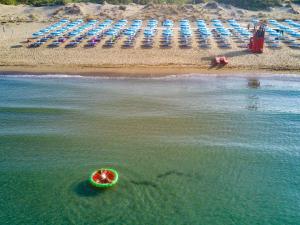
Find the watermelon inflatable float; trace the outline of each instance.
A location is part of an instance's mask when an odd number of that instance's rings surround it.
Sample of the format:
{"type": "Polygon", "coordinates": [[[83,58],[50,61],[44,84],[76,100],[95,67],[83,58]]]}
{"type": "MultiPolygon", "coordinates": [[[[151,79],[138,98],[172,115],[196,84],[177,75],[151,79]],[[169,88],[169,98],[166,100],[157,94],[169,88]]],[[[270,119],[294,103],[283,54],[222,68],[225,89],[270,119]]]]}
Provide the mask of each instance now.
{"type": "Polygon", "coordinates": [[[117,171],[111,168],[102,168],[98,170],[97,170],[91,174],[90,178],[89,180],[92,186],[99,188],[108,188],[114,186],[118,181],[118,175],[117,171]]]}

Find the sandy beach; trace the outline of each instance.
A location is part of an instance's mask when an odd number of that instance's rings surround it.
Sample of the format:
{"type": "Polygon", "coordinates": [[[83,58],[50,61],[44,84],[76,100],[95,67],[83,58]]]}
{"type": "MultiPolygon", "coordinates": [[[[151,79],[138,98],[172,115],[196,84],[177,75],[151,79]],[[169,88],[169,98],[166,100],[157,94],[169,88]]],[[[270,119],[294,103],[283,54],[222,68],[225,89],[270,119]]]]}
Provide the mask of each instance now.
{"type": "MultiPolygon", "coordinates": [[[[142,48],[142,43],[143,35],[138,36],[133,49],[123,49],[122,44],[125,39],[123,36],[113,48],[103,48],[104,40],[94,48],[84,48],[82,43],[78,47],[67,49],[63,47],[55,48],[49,48],[45,45],[35,49],[27,48],[26,40],[33,33],[53,23],[44,21],[47,17],[54,21],[59,18],[53,17],[53,13],[49,7],[39,7],[38,19],[34,21],[4,22],[5,15],[4,10],[8,11],[8,7],[15,7],[15,11],[10,8],[10,15],[16,12],[22,13],[19,6],[5,6],[1,5],[2,23],[0,31],[0,74],[15,73],[20,73],[47,74],[51,73],[60,74],[118,75],[147,76],[195,73],[229,73],[232,71],[243,71],[247,72],[252,71],[291,71],[294,73],[300,73],[300,49],[292,49],[283,44],[281,49],[275,49],[265,48],[264,54],[252,54],[246,49],[241,47],[231,38],[232,49],[222,49],[217,46],[216,40],[211,39],[211,49],[200,49],[194,35],[192,41],[192,48],[188,49],[183,49],[179,47],[178,38],[178,32],[175,31],[174,41],[172,47],[168,49],[163,49],[159,47],[159,40],[162,31],[160,29],[154,40],[154,45],[152,49],[146,49],[142,48]],[[220,55],[225,55],[229,60],[229,64],[225,67],[216,67],[212,66],[211,62],[214,57],[220,55]]],[[[247,22],[253,14],[244,10],[244,16],[237,19],[243,24],[247,24],[247,22]]],[[[130,14],[117,14],[116,18],[126,18],[128,19],[137,18],[136,14],[130,14]]],[[[145,6],[132,6],[133,9],[128,12],[134,12],[145,6]]],[[[86,4],[88,6],[82,9],[91,8],[97,9],[96,5],[86,4]]],[[[71,15],[70,18],[83,18],[85,15],[71,15]]],[[[202,18],[200,13],[193,15],[196,18],[202,18]]],[[[181,13],[172,19],[180,19],[181,13]]],[[[292,18],[297,19],[297,16],[290,14],[292,18]]],[[[100,13],[103,18],[108,16],[103,14],[100,13]]],[[[229,14],[223,17],[228,18],[229,14]]],[[[210,16],[207,12],[206,17],[210,16]]],[[[67,15],[61,14],[62,17],[67,15]]]]}

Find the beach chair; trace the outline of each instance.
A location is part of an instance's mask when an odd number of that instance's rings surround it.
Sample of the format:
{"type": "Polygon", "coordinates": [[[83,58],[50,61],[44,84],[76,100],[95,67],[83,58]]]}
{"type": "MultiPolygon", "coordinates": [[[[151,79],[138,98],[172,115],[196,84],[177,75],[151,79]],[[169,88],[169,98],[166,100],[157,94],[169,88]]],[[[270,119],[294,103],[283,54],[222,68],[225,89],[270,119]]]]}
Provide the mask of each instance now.
{"type": "Polygon", "coordinates": [[[179,47],[182,48],[186,48],[184,49],[190,48],[192,47],[191,42],[191,38],[187,36],[182,36],[180,39],[179,44],[180,42],[179,47]]]}
{"type": "Polygon", "coordinates": [[[66,48],[73,48],[77,47],[79,43],[75,41],[72,41],[68,43],[65,47],[66,48]]]}
{"type": "Polygon", "coordinates": [[[57,41],[54,41],[50,44],[48,46],[49,48],[53,48],[58,47],[60,46],[61,42],[60,42],[56,40],[57,41]]]}
{"type": "Polygon", "coordinates": [[[280,49],[281,47],[280,42],[278,41],[276,42],[272,42],[268,44],[268,47],[272,49],[280,49]]]}
{"type": "Polygon", "coordinates": [[[67,38],[63,37],[59,37],[58,39],[58,43],[59,42],[63,43],[67,41],[67,38]]]}
{"type": "Polygon", "coordinates": [[[192,48],[192,44],[189,42],[181,44],[178,46],[183,49],[188,49],[192,48]]]}
{"type": "Polygon", "coordinates": [[[54,36],[50,34],[46,36],[47,38],[52,39],[54,38],[54,36]]]}
{"type": "Polygon", "coordinates": [[[211,45],[210,45],[203,43],[204,44],[200,44],[199,47],[202,49],[207,49],[211,48],[211,45]]]}
{"type": "Polygon", "coordinates": [[[142,43],[143,43],[142,46],[142,48],[152,48],[154,43],[153,39],[151,38],[148,38],[144,39],[142,43]]]}
{"type": "Polygon", "coordinates": [[[281,42],[288,44],[288,45],[292,45],[292,44],[296,43],[296,40],[291,38],[288,38],[284,40],[281,42]]]}
{"type": "Polygon", "coordinates": [[[287,45],[291,48],[296,49],[300,49],[300,43],[294,43],[287,45]]]}
{"type": "Polygon", "coordinates": [[[242,43],[236,46],[240,47],[239,48],[247,49],[248,47],[248,43],[242,43]]]}
{"type": "Polygon", "coordinates": [[[84,37],[80,36],[80,37],[75,38],[76,41],[80,43],[84,40],[84,37]]]}
{"type": "Polygon", "coordinates": [[[50,39],[46,37],[44,37],[40,39],[40,42],[45,43],[50,39]]]}
{"type": "Polygon", "coordinates": [[[39,41],[35,41],[37,42],[32,43],[27,47],[29,48],[35,48],[40,47],[43,43],[39,41]]]}
{"type": "Polygon", "coordinates": [[[112,48],[113,47],[115,43],[115,39],[111,39],[107,40],[103,46],[105,48],[112,48]]]}
{"type": "Polygon", "coordinates": [[[124,48],[132,48],[134,46],[135,40],[136,39],[130,38],[126,40],[125,40],[122,46],[124,48]]]}
{"type": "Polygon", "coordinates": [[[231,44],[227,41],[223,41],[218,44],[219,48],[222,48],[227,49],[231,48],[231,44]]]}
{"type": "Polygon", "coordinates": [[[169,41],[165,41],[160,44],[160,48],[171,48],[172,46],[170,41],[168,42],[169,41]]]}
{"type": "Polygon", "coordinates": [[[92,48],[96,46],[97,44],[97,42],[95,41],[89,41],[91,42],[87,42],[87,44],[83,47],[88,48],[92,48]]]}

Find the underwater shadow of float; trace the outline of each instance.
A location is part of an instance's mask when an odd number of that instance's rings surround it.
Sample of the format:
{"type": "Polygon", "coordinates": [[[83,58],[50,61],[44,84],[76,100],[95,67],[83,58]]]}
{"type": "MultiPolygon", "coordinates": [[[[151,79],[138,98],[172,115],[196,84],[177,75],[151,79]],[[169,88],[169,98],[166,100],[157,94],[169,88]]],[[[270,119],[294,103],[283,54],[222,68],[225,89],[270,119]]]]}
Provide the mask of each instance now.
{"type": "Polygon", "coordinates": [[[103,189],[92,187],[87,179],[78,183],[73,189],[73,190],[78,196],[85,197],[94,197],[104,193],[106,190],[107,189],[103,189]]]}

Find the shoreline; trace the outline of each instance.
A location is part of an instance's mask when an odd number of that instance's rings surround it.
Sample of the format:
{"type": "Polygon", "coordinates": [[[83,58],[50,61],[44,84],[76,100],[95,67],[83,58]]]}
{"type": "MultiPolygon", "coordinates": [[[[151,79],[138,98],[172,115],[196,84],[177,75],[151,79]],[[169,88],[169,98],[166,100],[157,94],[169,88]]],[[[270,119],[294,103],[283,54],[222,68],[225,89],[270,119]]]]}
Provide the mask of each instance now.
{"type": "Polygon", "coordinates": [[[300,69],[296,68],[270,68],[236,67],[232,66],[218,67],[214,67],[199,65],[200,66],[188,65],[105,65],[101,66],[81,65],[51,65],[31,66],[24,65],[20,66],[0,66],[0,76],[5,75],[53,75],[51,74],[60,75],[75,75],[99,77],[149,77],[163,77],[173,75],[184,75],[188,74],[203,75],[218,75],[222,76],[238,74],[240,75],[252,73],[250,75],[261,76],[265,74],[291,74],[300,75],[300,69]]]}

